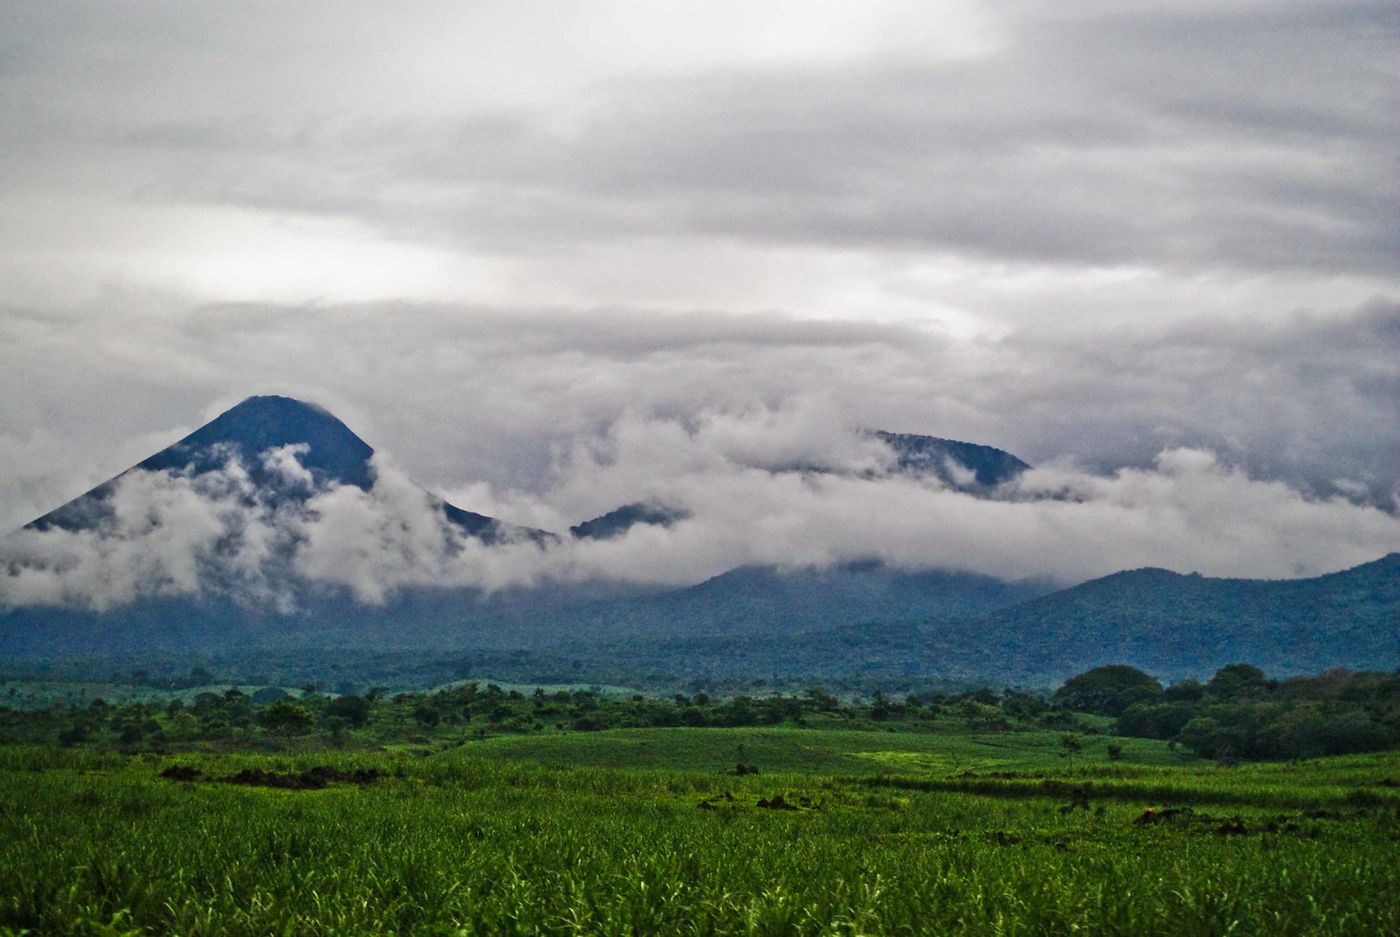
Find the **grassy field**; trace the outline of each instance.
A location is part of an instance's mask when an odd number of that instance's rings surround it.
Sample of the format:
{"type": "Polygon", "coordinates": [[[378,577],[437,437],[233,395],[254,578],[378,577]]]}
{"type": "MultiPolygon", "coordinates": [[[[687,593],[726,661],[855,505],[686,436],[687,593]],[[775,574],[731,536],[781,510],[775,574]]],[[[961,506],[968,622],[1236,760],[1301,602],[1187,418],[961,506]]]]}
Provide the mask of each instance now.
{"type": "MultiPolygon", "coordinates": [[[[733,766],[740,761],[771,770],[821,774],[884,773],[907,770],[946,773],[973,771],[1046,769],[1063,771],[1067,766],[1061,755],[1060,732],[1030,731],[974,734],[950,724],[937,731],[916,732],[783,727],[692,730],[684,728],[657,728],[495,737],[460,750],[470,756],[533,761],[556,766],[647,767],[707,771],[733,766]]],[[[1090,737],[1079,762],[1105,762],[1107,745],[1116,743],[1123,749],[1121,764],[1180,764],[1182,760],[1157,740],[1090,737]]]]}
{"type": "Polygon", "coordinates": [[[1161,743],[1122,739],[1122,757],[1110,762],[1098,737],[1069,766],[1053,733],[944,734],[792,729],[640,729],[485,739],[424,756],[393,752],[143,755],[12,747],[0,750],[0,933],[69,934],[585,934],[1270,934],[1400,934],[1400,757],[1388,755],[1226,768],[1207,763],[1184,764],[1161,743]],[[227,782],[240,771],[266,785],[315,767],[383,772],[304,791],[227,782]],[[192,782],[161,777],[173,764],[200,772],[192,782]],[[734,775],[736,764],[754,765],[759,773],[734,775]]]}

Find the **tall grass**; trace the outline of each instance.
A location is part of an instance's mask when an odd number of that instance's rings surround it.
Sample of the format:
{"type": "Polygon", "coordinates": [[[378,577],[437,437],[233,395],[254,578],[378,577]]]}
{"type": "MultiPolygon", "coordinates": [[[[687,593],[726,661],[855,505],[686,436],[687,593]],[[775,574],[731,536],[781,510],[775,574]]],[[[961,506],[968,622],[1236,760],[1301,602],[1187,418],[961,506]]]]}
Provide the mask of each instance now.
{"type": "MultiPolygon", "coordinates": [[[[420,759],[362,753],[340,756],[203,756],[178,759],[216,776],[250,766],[292,771],[312,762],[381,767],[389,776],[373,785],[294,791],[162,780],[159,760],[107,758],[95,761],[32,750],[0,753],[0,927],[40,934],[967,934],[971,935],[1400,934],[1400,833],[1393,810],[1373,806],[1326,818],[1297,817],[1291,832],[1260,832],[1263,808],[1210,783],[1228,773],[1179,767],[1180,792],[1217,790],[1206,809],[1244,813],[1253,832],[1227,837],[1204,823],[1134,825],[1144,803],[1127,797],[1068,812],[1042,789],[995,798],[976,792],[869,786],[866,781],[792,772],[739,777],[661,768],[560,767],[481,757],[466,750],[420,759]],[[755,805],[779,792],[800,810],[768,810],[755,805]]],[[[1294,806],[1335,785],[1307,783],[1338,770],[1325,762],[1293,771],[1294,806]]]]}

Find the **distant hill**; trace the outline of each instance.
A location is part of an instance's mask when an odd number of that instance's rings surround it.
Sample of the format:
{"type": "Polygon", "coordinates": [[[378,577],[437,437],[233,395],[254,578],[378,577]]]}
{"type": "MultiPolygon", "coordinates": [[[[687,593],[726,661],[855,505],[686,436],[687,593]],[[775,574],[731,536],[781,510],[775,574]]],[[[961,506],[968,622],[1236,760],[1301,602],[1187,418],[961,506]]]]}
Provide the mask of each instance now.
{"type": "Polygon", "coordinates": [[[989,576],[941,571],[902,571],[872,561],[817,568],[746,567],[730,571],[694,586],[656,594],[594,603],[568,611],[569,621],[556,632],[555,642],[565,635],[605,642],[625,636],[638,653],[646,643],[683,638],[703,641],[753,636],[770,637],[781,643],[805,633],[825,631],[872,620],[905,621],[967,617],[1010,606],[1050,590],[1041,582],[1007,583],[989,576]]]}
{"type": "Polygon", "coordinates": [[[974,493],[984,493],[1030,469],[1030,465],[1008,452],[989,446],[923,435],[898,433],[876,430],[869,434],[887,444],[896,454],[896,471],[907,474],[935,476],[950,487],[974,493]]]}
{"type": "Polygon", "coordinates": [[[1315,672],[1324,668],[1393,669],[1400,664],[1400,552],[1370,563],[1315,578],[1278,581],[1210,578],[1151,568],[1121,572],[984,616],[974,624],[989,660],[1006,660],[1008,669],[1065,677],[1104,662],[1125,662],[1162,676],[1204,673],[1228,662],[1247,661],[1273,673],[1315,672]]]}
{"type": "Polygon", "coordinates": [[[487,595],[473,589],[402,589],[381,607],[357,603],[338,590],[303,591],[293,614],[219,597],[146,599],[103,613],[71,609],[22,608],[0,615],[0,651],[31,655],[128,654],[140,651],[220,650],[259,647],[271,650],[356,649],[364,650],[567,649],[588,656],[616,644],[607,654],[621,662],[674,640],[720,641],[758,639],[785,645],[790,639],[876,620],[916,622],[970,616],[1009,606],[1048,590],[1043,583],[1008,583],[975,574],[897,571],[877,564],[852,564],[826,569],[743,568],[686,589],[601,599],[588,589],[521,589],[487,595]]]}
{"type": "Polygon", "coordinates": [[[1121,573],[1046,595],[1044,586],[944,573],[905,574],[872,565],[820,570],[741,569],[693,587],[654,595],[600,601],[567,592],[498,594],[489,598],[466,590],[406,590],[383,606],[366,606],[341,595],[325,595],[290,616],[220,600],[153,599],[108,613],[26,608],[0,615],[0,652],[16,659],[62,661],[98,654],[178,661],[216,652],[291,663],[309,673],[341,675],[348,654],[363,662],[360,680],[377,681],[372,662],[404,652],[444,661],[489,651],[521,681],[558,677],[558,661],[568,661],[571,681],[611,682],[632,675],[725,680],[786,679],[889,681],[889,685],[934,678],[1049,685],[1100,664],[1126,662],[1166,679],[1209,675],[1225,663],[1248,661],[1276,674],[1313,673],[1333,667],[1389,671],[1400,665],[1400,554],[1329,576],[1289,581],[1217,580],[1150,569],[1121,573]]]}
{"type": "MultiPolygon", "coordinates": [[[[928,676],[1050,685],[1089,668],[1109,663],[1130,663],[1162,678],[1205,677],[1229,662],[1251,662],[1276,675],[1314,673],[1337,666],[1360,670],[1392,670],[1400,665],[1400,553],[1372,563],[1316,578],[1280,581],[1215,579],[1151,569],[1119,573],[983,614],[913,618],[894,601],[868,619],[831,617],[826,628],[690,630],[627,645],[628,660],[643,673],[735,679],[749,677],[889,680],[891,685],[928,676]]],[[[781,620],[781,601],[769,609],[755,597],[755,615],[781,620]]],[[[663,598],[678,612],[685,607],[686,590],[663,598]]],[[[786,590],[774,582],[766,593],[776,599],[786,590]]]]}

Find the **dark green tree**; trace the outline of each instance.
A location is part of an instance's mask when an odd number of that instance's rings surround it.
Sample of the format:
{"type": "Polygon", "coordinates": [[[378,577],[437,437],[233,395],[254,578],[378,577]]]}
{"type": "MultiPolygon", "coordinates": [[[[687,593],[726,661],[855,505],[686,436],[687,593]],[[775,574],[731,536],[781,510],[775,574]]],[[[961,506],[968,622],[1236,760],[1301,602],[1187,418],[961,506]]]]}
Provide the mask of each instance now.
{"type": "Polygon", "coordinates": [[[1257,667],[1244,663],[1235,663],[1220,668],[1205,686],[1206,693],[1214,700],[1230,701],[1257,696],[1268,689],[1269,682],[1265,674],[1257,667]]]}
{"type": "Polygon", "coordinates": [[[327,704],[326,711],[327,716],[331,718],[341,718],[349,725],[357,728],[362,727],[369,721],[372,708],[371,700],[355,695],[343,695],[332,700],[327,704]]]}
{"type": "Polygon", "coordinates": [[[302,733],[310,729],[314,722],[313,714],[307,707],[296,701],[289,699],[284,699],[272,704],[261,713],[261,721],[273,733],[289,735],[302,733]]]}
{"type": "Polygon", "coordinates": [[[1163,688],[1157,680],[1139,669],[1126,665],[1117,664],[1098,667],[1071,678],[1054,694],[1053,700],[1057,705],[1078,711],[1119,717],[1130,705],[1159,702],[1164,698],[1163,688]]]}

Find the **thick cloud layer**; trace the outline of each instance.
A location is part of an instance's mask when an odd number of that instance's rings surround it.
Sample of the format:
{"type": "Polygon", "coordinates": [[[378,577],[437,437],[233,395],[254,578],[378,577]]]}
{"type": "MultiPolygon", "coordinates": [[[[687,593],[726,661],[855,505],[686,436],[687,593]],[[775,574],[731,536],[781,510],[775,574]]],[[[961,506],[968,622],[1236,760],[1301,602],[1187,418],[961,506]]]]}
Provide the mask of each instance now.
{"type": "Polygon", "coordinates": [[[996,261],[1284,270],[1393,277],[1400,241],[1394,226],[1398,18],[1387,0],[1249,0],[1219,3],[969,4],[672,4],[644,11],[631,4],[481,4],[339,5],[333,15],[262,4],[257,14],[206,6],[11,3],[0,25],[6,48],[6,186],[29,203],[49,194],[64,196],[38,232],[48,244],[72,233],[74,200],[97,210],[85,243],[179,247],[161,221],[210,243],[242,241],[257,218],[302,217],[325,233],[363,227],[411,245],[517,258],[542,273],[541,256],[661,238],[669,242],[738,239],[755,243],[928,250],[996,261]],[[116,193],[139,194],[141,229],[118,234],[116,193]]]}
{"type": "Polygon", "coordinates": [[[105,610],[144,596],[217,594],[288,609],[300,583],[346,588],[360,602],[381,604],[405,586],[439,586],[484,589],[600,581],[666,586],[688,585],[741,565],[816,566],[873,558],[901,568],[975,571],[1005,578],[1046,577],[1066,584],[1124,568],[1152,565],[1225,576],[1284,577],[1310,575],[1373,559],[1400,546],[1400,517],[1339,498],[1317,501],[1282,483],[1255,480],[1203,450],[1177,449],[1161,452],[1153,467],[1098,475],[1060,466],[1030,471],[1008,485],[994,501],[943,488],[936,481],[869,471],[889,461],[868,439],[825,427],[834,445],[821,452],[832,471],[772,470],[773,463],[820,454],[809,446],[819,428],[799,411],[714,414],[689,427],[667,420],[621,420],[601,445],[576,449],[566,458],[560,488],[537,500],[509,491],[496,507],[547,517],[552,497],[568,502],[578,490],[627,492],[683,509],[686,517],[669,527],[641,524],[615,540],[520,540],[487,547],[447,522],[434,499],[378,455],[371,490],[336,485],[313,490],[294,446],[264,454],[266,463],[280,467],[286,484],[276,491],[254,489],[238,459],[205,476],[134,472],[117,481],[110,516],[96,531],[24,530],[0,543],[0,605],[74,606],[105,610]]]}
{"type": "MultiPolygon", "coordinates": [[[[855,427],[929,433],[1001,446],[1037,464],[1068,459],[1105,478],[1170,476],[1153,462],[1162,451],[1207,450],[1262,484],[1305,493],[1310,512],[1337,496],[1394,510],[1400,483],[1400,171],[1400,20],[1392,0],[1108,0],[1071,4],[939,2],[482,2],[177,4],[10,1],[0,11],[0,530],[15,528],[129,466],[250,393],[286,393],[324,404],[428,486],[471,508],[560,529],[680,478],[729,485],[729,466],[845,452],[855,427]],[[652,449],[606,473],[587,468],[635,433],[652,449]]],[[[714,545],[711,561],[676,561],[688,571],[720,567],[736,551],[714,545]]],[[[1345,566],[1355,552],[1337,543],[1335,555],[1305,568],[1345,566]]],[[[169,570],[167,589],[185,588],[189,568],[169,570]]],[[[863,483],[831,480],[844,504],[863,483]]],[[[1260,569],[1291,569],[1274,551],[1260,569]]],[[[368,506],[354,529],[377,531],[368,506]]]]}
{"type": "Polygon", "coordinates": [[[538,498],[549,491],[556,515],[506,517],[558,530],[637,498],[649,475],[666,476],[672,456],[661,443],[625,486],[587,488],[558,475],[562,457],[577,447],[601,445],[622,419],[669,420],[741,447],[743,434],[790,447],[772,458],[815,457],[841,444],[831,428],[874,427],[963,439],[999,446],[1035,464],[1067,457],[1097,471],[1148,466],[1161,449],[1184,446],[1210,449],[1255,475],[1324,495],[1341,489],[1391,507],[1400,483],[1400,306],[1374,303],[1348,315],[1308,315],[1104,330],[1089,342],[1061,335],[960,338],[907,324],[806,321],[778,314],[530,313],[463,307],[364,304],[353,306],[223,306],[152,322],[114,306],[102,320],[52,315],[33,322],[1,321],[0,386],[5,399],[0,504],[3,527],[16,528],[173,441],[250,392],[283,392],[325,405],[377,448],[392,452],[415,478],[470,510],[486,510],[475,491],[482,484],[538,498]],[[53,378],[49,362],[62,357],[100,393],[80,393],[64,404],[27,391],[53,378]],[[153,348],[172,365],[158,372],[147,366],[153,348]],[[769,414],[741,427],[731,422],[746,411],[769,414]]]}

